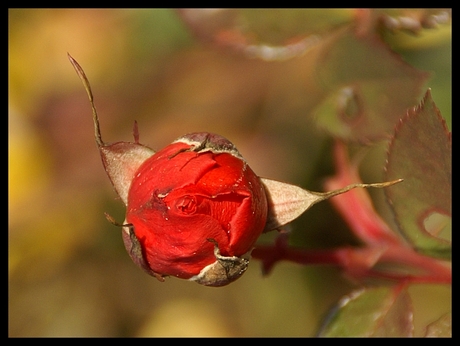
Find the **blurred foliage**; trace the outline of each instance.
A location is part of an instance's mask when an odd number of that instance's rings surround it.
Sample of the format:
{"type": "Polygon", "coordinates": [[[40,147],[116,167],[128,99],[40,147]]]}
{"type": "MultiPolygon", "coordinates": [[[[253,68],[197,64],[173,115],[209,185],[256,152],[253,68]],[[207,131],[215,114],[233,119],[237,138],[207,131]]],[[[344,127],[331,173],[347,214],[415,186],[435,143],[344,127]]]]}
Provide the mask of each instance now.
{"type": "Polygon", "coordinates": [[[338,311],[330,320],[319,336],[338,337],[343,336],[348,337],[357,335],[370,337],[389,336],[391,337],[404,336],[408,337],[412,335],[413,324],[412,323],[413,315],[410,308],[411,301],[406,291],[396,294],[392,288],[384,287],[378,287],[353,292],[338,303],[339,307],[338,311]]]}
{"type": "MultiPolygon", "coordinates": [[[[9,244],[9,336],[166,336],[170,335],[273,336],[313,336],[327,308],[348,292],[353,285],[332,268],[312,267],[305,268],[287,263],[279,265],[269,277],[262,278],[257,262],[253,262],[244,277],[227,287],[212,289],[173,278],[161,284],[135,267],[124,250],[119,229],[105,221],[103,211],[107,212],[121,222],[124,217],[123,204],[118,201],[103,170],[93,136],[90,107],[83,88],[66,56],[68,51],[82,65],[91,82],[105,141],[131,140],[133,120],[139,121],[140,142],[157,150],[185,133],[197,131],[216,132],[232,140],[257,174],[320,191],[323,178],[332,173],[329,133],[316,127],[312,116],[351,79],[333,75],[330,64],[317,70],[325,60],[319,58],[320,49],[311,47],[329,43],[352,22],[363,20],[356,10],[329,10],[279,12],[252,10],[224,18],[220,23],[229,23],[230,29],[212,26],[220,35],[201,40],[200,26],[189,22],[179,10],[92,10],[10,9],[8,13],[9,95],[8,135],[9,141],[9,244]],[[266,60],[249,58],[235,49],[235,41],[265,53],[273,45],[300,44],[306,51],[291,59],[266,60]],[[332,87],[317,86],[317,73],[332,87]],[[317,35],[318,40],[301,41],[305,35],[317,35]]],[[[451,129],[451,24],[442,24],[417,28],[404,18],[433,18],[429,9],[391,13],[393,30],[383,29],[379,34],[383,42],[405,61],[396,63],[417,75],[431,74],[423,82],[424,88],[431,87],[433,99],[451,129]]],[[[328,246],[354,241],[341,220],[326,203],[316,206],[292,225],[294,241],[307,247],[328,246]]],[[[421,319],[415,321],[415,335],[424,335],[423,325],[434,323],[428,332],[435,334],[444,321],[429,313],[433,307],[450,307],[450,294],[442,287],[420,286],[418,296],[430,293],[430,303],[417,312],[421,319]]],[[[380,181],[385,158],[368,149],[362,163],[363,181],[380,181]]],[[[424,89],[411,90],[416,105],[424,89]]],[[[326,121],[322,127],[344,129],[326,121]]],[[[338,52],[333,64],[343,63],[338,52]]],[[[272,235],[268,234],[260,241],[270,241],[272,235]]]]}

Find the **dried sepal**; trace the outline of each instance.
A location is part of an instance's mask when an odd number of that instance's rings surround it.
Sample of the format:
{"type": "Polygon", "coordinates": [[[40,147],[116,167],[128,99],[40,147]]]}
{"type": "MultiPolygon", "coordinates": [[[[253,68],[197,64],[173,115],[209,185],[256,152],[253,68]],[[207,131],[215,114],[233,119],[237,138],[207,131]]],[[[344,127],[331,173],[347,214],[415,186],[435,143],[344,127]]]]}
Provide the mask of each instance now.
{"type": "Polygon", "coordinates": [[[349,185],[343,188],[327,192],[315,192],[306,190],[294,185],[289,184],[265,178],[260,178],[266,190],[269,207],[267,221],[264,232],[267,232],[283,226],[295,219],[316,203],[346,192],[357,187],[366,188],[372,187],[377,188],[387,187],[402,181],[402,179],[398,179],[393,181],[388,182],[368,184],[358,183],[349,185]]]}
{"type": "Polygon", "coordinates": [[[207,239],[214,244],[214,254],[216,258],[215,262],[203,268],[199,274],[189,279],[205,286],[218,287],[225,286],[239,278],[248,268],[250,257],[250,251],[244,255],[239,257],[235,256],[222,256],[216,241],[212,239],[207,239]]]}
{"type": "Polygon", "coordinates": [[[84,70],[72,56],[68,54],[69,59],[83,83],[89,99],[92,108],[93,118],[93,123],[95,134],[95,140],[100,153],[104,168],[115,190],[125,205],[127,205],[128,193],[131,182],[134,178],[134,174],[143,162],[155,153],[152,149],[138,143],[139,136],[137,128],[137,123],[135,123],[133,132],[135,143],[122,141],[113,143],[105,143],[102,139],[97,111],[94,103],[94,99],[89,81],[86,76],[84,70]]]}
{"type": "Polygon", "coordinates": [[[124,142],[118,142],[108,145],[104,145],[99,148],[100,153],[105,170],[116,192],[126,206],[128,203],[128,192],[135,173],[144,161],[151,157],[155,152],[151,149],[138,143],[124,142]]]}
{"type": "Polygon", "coordinates": [[[156,273],[149,268],[148,264],[145,259],[140,241],[135,234],[134,229],[134,224],[126,223],[126,219],[123,224],[118,223],[112,216],[107,213],[104,213],[107,220],[115,226],[122,228],[122,237],[127,251],[134,263],[150,275],[151,275],[158,279],[159,281],[164,282],[166,276],[156,273]]]}

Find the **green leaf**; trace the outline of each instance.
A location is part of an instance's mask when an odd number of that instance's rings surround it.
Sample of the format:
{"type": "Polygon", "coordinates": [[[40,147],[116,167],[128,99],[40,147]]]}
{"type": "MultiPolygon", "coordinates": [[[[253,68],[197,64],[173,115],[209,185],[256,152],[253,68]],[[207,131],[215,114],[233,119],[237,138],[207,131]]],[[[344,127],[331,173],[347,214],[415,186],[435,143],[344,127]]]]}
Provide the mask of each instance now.
{"type": "Polygon", "coordinates": [[[386,287],[380,287],[378,288],[372,288],[355,291],[341,300],[323,327],[319,335],[325,337],[342,337],[346,336],[373,337],[381,336],[394,337],[413,336],[412,306],[410,297],[405,289],[386,287]]]}
{"type": "Polygon", "coordinates": [[[452,313],[447,313],[440,317],[439,319],[432,323],[427,326],[425,336],[428,337],[452,337],[452,313]]]}
{"type": "Polygon", "coordinates": [[[385,189],[399,228],[404,235],[415,247],[419,251],[429,255],[446,259],[451,258],[452,174],[452,149],[451,134],[448,129],[428,90],[422,102],[419,106],[409,110],[396,129],[389,147],[386,169],[386,178],[391,179],[395,177],[404,179],[404,183],[385,189]]]}
{"type": "Polygon", "coordinates": [[[418,101],[423,86],[430,74],[418,70],[407,64],[397,55],[372,31],[364,34],[358,34],[353,26],[338,31],[333,35],[322,45],[316,69],[318,81],[329,94],[318,106],[315,111],[318,124],[335,136],[364,142],[383,138],[391,131],[395,123],[407,109],[418,101]]]}

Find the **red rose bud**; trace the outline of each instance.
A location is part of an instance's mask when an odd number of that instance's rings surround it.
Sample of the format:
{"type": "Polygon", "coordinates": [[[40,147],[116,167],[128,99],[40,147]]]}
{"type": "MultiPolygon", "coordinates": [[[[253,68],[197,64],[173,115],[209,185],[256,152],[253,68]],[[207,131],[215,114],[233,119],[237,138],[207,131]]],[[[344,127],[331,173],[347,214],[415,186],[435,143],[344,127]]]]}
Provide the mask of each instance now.
{"type": "Polygon", "coordinates": [[[181,278],[194,280],[205,285],[218,286],[230,283],[243,274],[247,267],[250,252],[265,226],[267,218],[267,200],[264,188],[259,178],[246,163],[231,142],[218,135],[206,133],[194,133],[182,137],[147,159],[139,168],[133,179],[129,190],[126,220],[133,227],[123,235],[127,249],[134,261],[151,274],[157,276],[175,276],[181,278]],[[136,240],[134,248],[140,247],[141,251],[133,251],[133,234],[128,234],[133,232],[136,240]]]}
{"type": "MultiPolygon", "coordinates": [[[[82,68],[69,54],[70,61],[83,82],[92,107],[95,137],[105,170],[116,192],[127,207],[126,222],[122,226],[125,246],[133,261],[148,273],[163,281],[166,275],[195,281],[208,286],[223,286],[239,278],[247,269],[251,252],[260,234],[277,229],[289,223],[316,203],[358,187],[387,187],[402,180],[377,184],[353,184],[341,189],[325,193],[312,192],[293,185],[259,177],[250,168],[230,141],[218,135],[207,133],[193,133],[180,138],[157,153],[138,142],[139,135],[136,122],[133,130],[135,142],[119,142],[108,144],[102,141],[97,114],[90,85],[82,68]]],[[[118,225],[110,216],[106,215],[110,222],[118,225]]]]}

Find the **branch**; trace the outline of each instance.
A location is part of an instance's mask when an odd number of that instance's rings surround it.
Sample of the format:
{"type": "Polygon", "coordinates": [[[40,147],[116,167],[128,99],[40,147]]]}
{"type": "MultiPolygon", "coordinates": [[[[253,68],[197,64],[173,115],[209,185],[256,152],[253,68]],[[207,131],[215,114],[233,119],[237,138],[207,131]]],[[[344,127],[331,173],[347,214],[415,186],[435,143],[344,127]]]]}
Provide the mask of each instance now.
{"type": "Polygon", "coordinates": [[[347,275],[355,279],[361,279],[367,277],[381,278],[401,282],[424,283],[437,283],[448,284],[452,282],[451,268],[446,263],[418,253],[405,245],[397,246],[367,246],[362,248],[350,247],[344,247],[331,249],[317,250],[304,249],[289,247],[287,233],[281,233],[277,239],[274,245],[262,245],[255,248],[252,253],[252,258],[262,260],[262,270],[264,275],[268,274],[276,263],[283,260],[304,265],[334,265],[342,268],[347,275]],[[417,274],[404,274],[376,269],[376,264],[394,264],[407,266],[407,270],[418,272],[417,274]]]}

